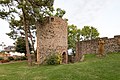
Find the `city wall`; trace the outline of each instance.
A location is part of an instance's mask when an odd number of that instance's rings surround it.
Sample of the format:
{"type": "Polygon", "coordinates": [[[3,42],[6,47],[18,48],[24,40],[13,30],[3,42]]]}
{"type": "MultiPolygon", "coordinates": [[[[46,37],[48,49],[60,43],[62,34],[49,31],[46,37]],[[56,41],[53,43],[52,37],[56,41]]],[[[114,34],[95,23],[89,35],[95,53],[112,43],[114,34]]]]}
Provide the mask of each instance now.
{"type": "MultiPolygon", "coordinates": [[[[90,53],[97,54],[98,52],[98,43],[99,39],[93,39],[95,40],[90,40],[82,41],[78,42],[76,46],[76,53],[78,53],[78,55],[81,54],[86,54],[90,53]]],[[[115,38],[107,38],[109,37],[99,38],[103,40],[104,40],[105,44],[104,45],[104,53],[115,52],[120,52],[120,35],[116,35],[116,36],[113,37],[115,38]]]]}

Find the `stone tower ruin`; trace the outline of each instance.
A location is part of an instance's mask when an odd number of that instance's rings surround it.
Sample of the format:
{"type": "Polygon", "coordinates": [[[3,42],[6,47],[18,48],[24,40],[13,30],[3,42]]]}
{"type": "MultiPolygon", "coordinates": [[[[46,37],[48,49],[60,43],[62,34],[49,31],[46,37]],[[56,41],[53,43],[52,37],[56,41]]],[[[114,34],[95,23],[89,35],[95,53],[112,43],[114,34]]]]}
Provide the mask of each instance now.
{"type": "Polygon", "coordinates": [[[47,20],[46,24],[44,26],[40,26],[38,30],[39,30],[37,34],[39,35],[39,39],[37,39],[40,44],[37,49],[41,50],[39,52],[38,54],[37,52],[37,62],[40,64],[44,63],[44,62],[48,56],[52,54],[50,53],[57,53],[57,54],[59,53],[62,57],[62,63],[67,63],[68,58],[67,51],[68,45],[67,40],[68,42],[67,37],[67,21],[62,19],[63,18],[55,17],[48,17],[47,20]]]}

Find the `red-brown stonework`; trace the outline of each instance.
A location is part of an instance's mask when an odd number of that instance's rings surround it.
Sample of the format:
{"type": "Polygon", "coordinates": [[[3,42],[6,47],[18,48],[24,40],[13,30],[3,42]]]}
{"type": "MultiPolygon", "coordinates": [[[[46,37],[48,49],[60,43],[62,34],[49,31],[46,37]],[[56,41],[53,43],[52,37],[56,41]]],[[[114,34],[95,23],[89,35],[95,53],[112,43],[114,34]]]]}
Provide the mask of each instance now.
{"type": "Polygon", "coordinates": [[[40,26],[39,30],[37,34],[38,36],[39,34],[39,39],[37,39],[39,44],[39,46],[37,43],[38,48],[36,48],[41,50],[39,51],[41,52],[37,53],[37,62],[40,64],[44,63],[44,62],[48,56],[52,53],[57,53],[61,54],[61,57],[63,54],[63,63],[67,63],[68,59],[67,50],[68,45],[67,40],[67,21],[62,19],[63,18],[55,17],[49,17],[47,23],[46,22],[45,26],[40,26]]]}

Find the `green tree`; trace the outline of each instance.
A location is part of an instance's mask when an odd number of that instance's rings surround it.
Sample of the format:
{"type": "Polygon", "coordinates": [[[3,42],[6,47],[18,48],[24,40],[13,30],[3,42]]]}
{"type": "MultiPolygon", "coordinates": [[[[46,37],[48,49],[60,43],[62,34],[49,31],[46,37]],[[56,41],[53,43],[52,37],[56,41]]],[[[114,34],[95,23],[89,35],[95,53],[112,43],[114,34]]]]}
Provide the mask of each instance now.
{"type": "MultiPolygon", "coordinates": [[[[25,37],[21,37],[17,38],[17,41],[15,43],[16,51],[21,53],[25,53],[25,57],[26,55],[26,46],[25,37]]],[[[32,50],[31,47],[30,43],[29,42],[30,52],[32,50]]]]}
{"type": "Polygon", "coordinates": [[[73,49],[75,52],[76,42],[80,41],[81,37],[80,39],[81,35],[81,30],[76,28],[78,27],[74,25],[69,25],[68,28],[68,49],[73,49]]]}
{"type": "Polygon", "coordinates": [[[91,30],[90,39],[95,39],[99,37],[99,33],[97,29],[91,26],[91,30]]]}
{"type": "MultiPolygon", "coordinates": [[[[2,13],[0,16],[2,19],[5,19],[9,21],[7,22],[16,21],[15,18],[17,14],[18,17],[19,15],[20,21],[22,17],[22,22],[23,24],[22,25],[24,29],[25,34],[26,48],[27,54],[30,55],[29,45],[28,40],[28,27],[27,20],[27,16],[30,16],[26,14],[28,14],[26,11],[27,7],[26,0],[4,0],[0,1],[1,6],[0,4],[1,8],[2,7],[0,11],[0,13],[2,13]]],[[[32,57],[28,56],[28,65],[31,65],[31,58],[32,57]]],[[[15,26],[14,28],[12,25],[11,30],[12,28],[14,34],[15,31],[14,30],[15,26]]],[[[16,24],[17,26],[16,27],[18,27],[18,24],[16,24]]]]}
{"type": "Polygon", "coordinates": [[[82,28],[81,33],[84,39],[84,40],[88,40],[90,37],[90,31],[91,31],[89,26],[84,26],[84,28],[82,28]]]}
{"type": "Polygon", "coordinates": [[[99,33],[97,29],[91,26],[84,26],[81,31],[81,35],[82,35],[84,40],[89,40],[97,38],[99,35],[99,33]]]}
{"type": "MultiPolygon", "coordinates": [[[[53,6],[54,0],[3,0],[5,1],[0,1],[1,7],[3,8],[0,8],[0,18],[5,19],[9,21],[9,23],[14,23],[15,21],[16,25],[12,24],[11,25],[10,27],[12,31],[9,33],[8,34],[11,38],[15,39],[17,37],[17,33],[16,33],[19,28],[19,31],[21,27],[23,28],[26,40],[26,44],[27,54],[31,53],[30,52],[28,44],[28,35],[29,37],[28,33],[30,32],[31,26],[34,26],[35,30],[36,28],[37,38],[37,51],[38,55],[40,52],[39,45],[40,45],[39,36],[39,30],[40,26],[44,26],[44,21],[45,23],[46,16],[54,16],[52,15],[54,10],[53,6]],[[17,21],[16,19],[16,15],[19,16],[19,20],[17,21]],[[13,35],[14,34],[16,35],[13,35]]],[[[65,11],[60,10],[62,9],[57,9],[57,14],[56,12],[55,16],[62,17],[65,13],[65,11]]],[[[38,59],[37,61],[39,62],[40,60],[38,59]]],[[[30,60],[29,58],[28,60],[30,60]]]]}
{"type": "Polygon", "coordinates": [[[66,12],[65,11],[65,10],[60,9],[62,8],[58,8],[57,7],[56,12],[54,16],[61,17],[62,18],[66,12]]]}

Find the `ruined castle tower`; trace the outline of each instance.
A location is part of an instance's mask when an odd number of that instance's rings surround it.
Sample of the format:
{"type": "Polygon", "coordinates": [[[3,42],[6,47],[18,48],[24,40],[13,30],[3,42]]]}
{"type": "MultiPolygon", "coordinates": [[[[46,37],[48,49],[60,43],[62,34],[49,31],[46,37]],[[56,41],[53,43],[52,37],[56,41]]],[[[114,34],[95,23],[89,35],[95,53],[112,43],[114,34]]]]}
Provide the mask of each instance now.
{"type": "Polygon", "coordinates": [[[67,21],[62,19],[63,18],[55,17],[48,17],[46,24],[44,26],[40,26],[38,29],[38,31],[37,35],[39,35],[39,37],[38,37],[39,39],[37,39],[40,44],[39,45],[37,44],[38,45],[37,49],[39,49],[39,52],[37,52],[37,62],[40,64],[44,63],[44,62],[46,59],[51,53],[59,53],[62,57],[63,61],[62,59],[62,63],[67,63],[68,58],[67,51],[68,44],[67,41],[67,21]]]}

